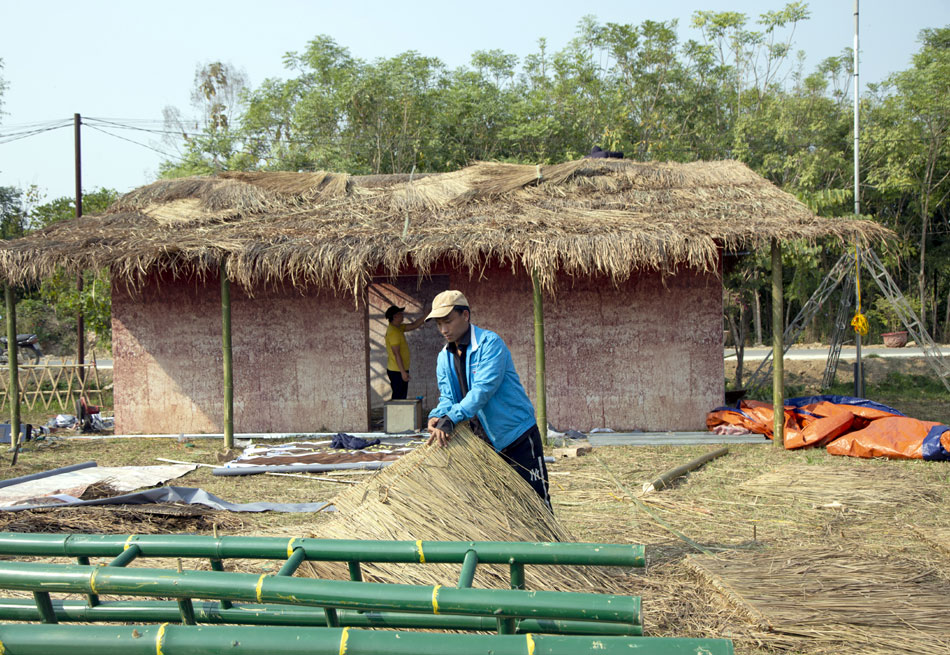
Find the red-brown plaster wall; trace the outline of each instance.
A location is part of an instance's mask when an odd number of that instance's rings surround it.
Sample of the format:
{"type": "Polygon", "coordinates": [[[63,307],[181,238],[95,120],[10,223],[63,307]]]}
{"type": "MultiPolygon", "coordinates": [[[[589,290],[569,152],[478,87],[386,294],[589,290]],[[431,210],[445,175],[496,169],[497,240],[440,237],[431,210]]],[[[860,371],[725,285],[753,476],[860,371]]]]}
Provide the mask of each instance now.
{"type": "MultiPolygon", "coordinates": [[[[252,297],[232,284],[232,346],[234,373],[234,419],[236,432],[359,431],[367,430],[367,391],[365,369],[366,307],[357,307],[352,298],[322,293],[256,288],[252,297]]],[[[216,276],[202,280],[152,277],[140,292],[132,295],[121,285],[113,285],[113,337],[116,433],[222,432],[223,398],[220,285],[216,276]]]]}
{"type": "MultiPolygon", "coordinates": [[[[547,404],[548,421],[560,430],[608,427],[617,430],[704,430],[706,413],[723,402],[724,368],[722,354],[722,290],[720,276],[683,269],[671,276],[643,272],[618,287],[605,279],[576,279],[560,276],[555,296],[544,296],[547,404]]],[[[452,287],[462,290],[472,305],[473,323],[501,334],[511,350],[516,368],[530,398],[536,399],[533,312],[531,280],[526,274],[513,275],[510,268],[490,268],[477,280],[464,273],[450,273],[452,287]]]]}

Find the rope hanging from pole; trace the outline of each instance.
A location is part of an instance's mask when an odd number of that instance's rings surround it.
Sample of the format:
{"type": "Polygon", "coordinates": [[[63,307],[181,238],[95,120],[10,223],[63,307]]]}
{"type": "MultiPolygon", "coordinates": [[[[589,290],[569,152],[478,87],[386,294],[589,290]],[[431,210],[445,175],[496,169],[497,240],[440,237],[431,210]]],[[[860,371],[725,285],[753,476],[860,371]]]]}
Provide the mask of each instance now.
{"type": "Polygon", "coordinates": [[[857,310],[851,322],[851,325],[856,333],[863,337],[868,335],[869,327],[866,316],[862,313],[860,267],[860,260],[858,256],[858,248],[855,244],[855,262],[856,296],[857,310]]]}

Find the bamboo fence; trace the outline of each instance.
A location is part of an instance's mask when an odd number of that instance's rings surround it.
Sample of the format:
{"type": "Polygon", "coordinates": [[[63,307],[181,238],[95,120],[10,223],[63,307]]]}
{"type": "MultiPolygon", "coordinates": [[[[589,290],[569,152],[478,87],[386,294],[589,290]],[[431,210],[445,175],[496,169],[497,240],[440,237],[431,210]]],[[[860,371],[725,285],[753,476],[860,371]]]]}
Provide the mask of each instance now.
{"type": "MultiPolygon", "coordinates": [[[[81,364],[65,359],[61,364],[19,365],[19,391],[21,403],[31,411],[39,406],[46,411],[55,406],[62,410],[72,410],[79,396],[85,396],[91,403],[102,405],[104,389],[99,374],[94,352],[91,363],[81,364]]],[[[9,393],[9,375],[0,372],[0,410],[8,407],[9,393]]],[[[2,366],[0,371],[6,370],[7,366],[2,366]]]]}

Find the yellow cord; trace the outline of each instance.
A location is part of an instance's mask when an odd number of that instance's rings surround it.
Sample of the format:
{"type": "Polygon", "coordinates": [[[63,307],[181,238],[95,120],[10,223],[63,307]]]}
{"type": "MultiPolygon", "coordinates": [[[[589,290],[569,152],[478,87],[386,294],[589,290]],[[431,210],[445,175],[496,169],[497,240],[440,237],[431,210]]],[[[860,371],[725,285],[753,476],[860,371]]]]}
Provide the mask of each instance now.
{"type": "Polygon", "coordinates": [[[416,543],[417,549],[419,556],[419,563],[425,563],[425,558],[423,550],[422,540],[417,540],[416,543]]]}
{"type": "Polygon", "coordinates": [[[163,623],[159,628],[156,635],[156,655],[163,655],[162,647],[166,629],[169,623],[163,623]]]}
{"type": "Polygon", "coordinates": [[[441,585],[436,585],[433,587],[432,600],[433,614],[439,614],[438,607],[438,603],[437,599],[439,590],[441,587],[441,585]]]}
{"type": "Polygon", "coordinates": [[[851,322],[851,325],[856,333],[862,336],[867,336],[869,329],[867,318],[862,312],[860,267],[859,254],[857,245],[855,245],[855,269],[856,291],[857,311],[851,322]]]}

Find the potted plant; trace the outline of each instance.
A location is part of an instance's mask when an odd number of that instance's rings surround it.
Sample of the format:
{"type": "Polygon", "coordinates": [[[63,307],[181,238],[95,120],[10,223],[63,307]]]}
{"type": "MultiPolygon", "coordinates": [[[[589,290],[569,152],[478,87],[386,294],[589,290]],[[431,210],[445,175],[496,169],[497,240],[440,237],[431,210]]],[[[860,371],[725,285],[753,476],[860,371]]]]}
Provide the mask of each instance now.
{"type": "MultiPolygon", "coordinates": [[[[870,317],[878,322],[886,330],[880,334],[885,347],[894,348],[904,347],[908,341],[908,333],[903,328],[901,317],[892,303],[885,297],[881,296],[876,299],[868,313],[870,317]]],[[[913,311],[917,314],[916,300],[905,298],[913,311]]]]}

